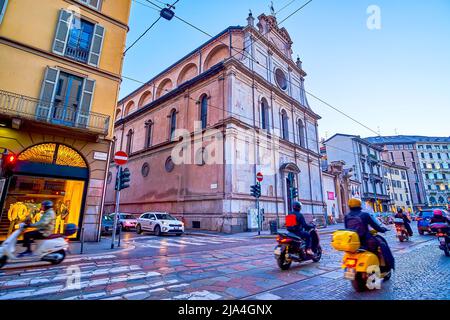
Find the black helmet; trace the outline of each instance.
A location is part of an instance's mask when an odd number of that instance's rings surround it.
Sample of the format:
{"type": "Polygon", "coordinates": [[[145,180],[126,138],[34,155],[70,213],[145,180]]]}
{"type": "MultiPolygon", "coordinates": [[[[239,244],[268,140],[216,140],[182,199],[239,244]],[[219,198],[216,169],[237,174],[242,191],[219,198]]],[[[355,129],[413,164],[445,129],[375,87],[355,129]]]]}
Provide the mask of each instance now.
{"type": "Polygon", "coordinates": [[[403,209],[402,208],[398,208],[397,211],[397,213],[403,213],[403,209]]]}
{"type": "Polygon", "coordinates": [[[302,203],[298,201],[294,201],[292,205],[293,210],[296,211],[301,211],[302,207],[302,203]]]}

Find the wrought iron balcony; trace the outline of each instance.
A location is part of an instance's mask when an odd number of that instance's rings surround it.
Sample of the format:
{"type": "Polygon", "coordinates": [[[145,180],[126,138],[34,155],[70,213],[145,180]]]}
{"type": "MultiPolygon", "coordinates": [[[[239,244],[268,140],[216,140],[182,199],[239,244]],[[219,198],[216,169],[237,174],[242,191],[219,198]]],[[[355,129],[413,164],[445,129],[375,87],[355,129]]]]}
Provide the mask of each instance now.
{"type": "Polygon", "coordinates": [[[66,56],[80,62],[87,63],[89,55],[89,50],[86,50],[79,47],[73,46],[68,45],[67,49],[66,50],[66,56]]]}
{"type": "Polygon", "coordinates": [[[51,103],[33,98],[6,91],[0,90],[0,113],[11,117],[48,123],[60,126],[82,129],[92,133],[108,135],[110,116],[92,112],[84,112],[73,106],[64,106],[63,104],[51,103]]]}

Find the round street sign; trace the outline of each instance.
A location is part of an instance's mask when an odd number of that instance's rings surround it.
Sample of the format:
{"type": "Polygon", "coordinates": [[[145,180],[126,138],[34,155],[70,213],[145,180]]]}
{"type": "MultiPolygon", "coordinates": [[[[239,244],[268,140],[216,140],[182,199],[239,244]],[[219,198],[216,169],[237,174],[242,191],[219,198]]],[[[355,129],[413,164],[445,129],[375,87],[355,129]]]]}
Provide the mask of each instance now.
{"type": "Polygon", "coordinates": [[[128,156],[126,152],[122,151],[119,151],[115,153],[114,160],[116,165],[122,165],[126,164],[128,160],[128,156]]]}
{"type": "Polygon", "coordinates": [[[263,174],[260,172],[258,172],[256,176],[256,178],[260,183],[263,179],[263,174]]]}

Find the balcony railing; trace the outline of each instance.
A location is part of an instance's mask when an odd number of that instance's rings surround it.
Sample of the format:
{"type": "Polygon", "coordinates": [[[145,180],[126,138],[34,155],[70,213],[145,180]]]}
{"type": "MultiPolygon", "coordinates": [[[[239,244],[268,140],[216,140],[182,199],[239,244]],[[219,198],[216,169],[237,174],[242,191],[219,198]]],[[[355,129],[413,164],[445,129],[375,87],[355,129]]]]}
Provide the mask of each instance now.
{"type": "Polygon", "coordinates": [[[66,56],[78,61],[86,63],[88,60],[89,55],[89,51],[81,48],[80,47],[68,46],[66,50],[66,56]]]}
{"type": "Polygon", "coordinates": [[[84,129],[90,132],[101,134],[108,134],[110,116],[92,112],[84,112],[72,106],[66,106],[36,99],[18,94],[0,90],[0,114],[5,114],[14,117],[48,123],[68,127],[84,129]]]}

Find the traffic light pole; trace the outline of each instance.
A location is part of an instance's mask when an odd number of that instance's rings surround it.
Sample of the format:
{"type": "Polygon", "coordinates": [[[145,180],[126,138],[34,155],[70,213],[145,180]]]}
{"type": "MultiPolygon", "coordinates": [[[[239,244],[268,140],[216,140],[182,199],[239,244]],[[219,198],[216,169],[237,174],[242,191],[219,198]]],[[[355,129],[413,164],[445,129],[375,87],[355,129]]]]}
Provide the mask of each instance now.
{"type": "Polygon", "coordinates": [[[261,218],[259,204],[259,198],[256,198],[257,213],[258,215],[258,235],[260,235],[261,229],[261,218]]]}
{"type": "MultiPolygon", "coordinates": [[[[115,210],[114,221],[113,225],[112,236],[111,249],[114,249],[116,232],[117,228],[117,225],[119,217],[119,213],[120,195],[120,188],[117,188],[116,193],[116,201],[115,210]]],[[[121,166],[118,166],[116,180],[116,186],[120,185],[120,179],[122,168],[121,166]]]]}

